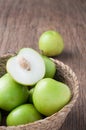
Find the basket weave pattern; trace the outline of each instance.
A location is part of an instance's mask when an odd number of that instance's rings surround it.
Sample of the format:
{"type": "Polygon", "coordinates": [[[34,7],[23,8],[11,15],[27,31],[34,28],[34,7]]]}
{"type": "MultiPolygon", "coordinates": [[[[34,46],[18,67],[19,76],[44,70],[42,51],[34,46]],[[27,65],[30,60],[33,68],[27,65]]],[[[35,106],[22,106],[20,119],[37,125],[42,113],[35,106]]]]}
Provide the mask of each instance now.
{"type": "MultiPolygon", "coordinates": [[[[30,123],[25,125],[13,126],[5,127],[7,126],[0,126],[0,130],[58,130],[62,125],[66,118],[68,114],[71,110],[75,103],[78,97],[79,93],[79,87],[77,78],[75,74],[71,69],[70,67],[59,61],[54,59],[51,59],[55,62],[57,69],[56,75],[55,77],[56,79],[61,81],[65,83],[70,87],[72,94],[72,98],[70,102],[58,112],[49,117],[46,118],[35,122],[34,123],[30,123]]],[[[13,55],[9,54],[6,54],[8,55],[1,56],[0,59],[0,77],[4,74],[6,73],[6,63],[9,58],[10,57],[14,55],[12,54],[13,55]]]]}

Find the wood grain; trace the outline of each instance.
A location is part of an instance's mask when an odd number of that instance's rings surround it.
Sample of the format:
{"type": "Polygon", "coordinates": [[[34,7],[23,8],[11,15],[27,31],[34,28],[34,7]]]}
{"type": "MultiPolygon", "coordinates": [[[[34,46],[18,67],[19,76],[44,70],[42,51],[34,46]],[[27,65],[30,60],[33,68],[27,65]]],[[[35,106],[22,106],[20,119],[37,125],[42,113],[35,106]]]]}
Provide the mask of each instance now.
{"type": "Polygon", "coordinates": [[[0,55],[2,55],[8,52],[18,51],[20,48],[25,47],[31,47],[39,51],[38,46],[38,39],[42,32],[52,29],[56,30],[57,31],[62,35],[64,39],[65,47],[64,52],[60,55],[56,57],[54,57],[58,59],[69,65],[75,72],[77,76],[80,83],[80,95],[78,100],[75,106],[72,110],[70,114],[68,116],[65,122],[60,130],[86,130],[86,1],[84,0],[54,0],[4,0],[0,0],[0,55]]]}

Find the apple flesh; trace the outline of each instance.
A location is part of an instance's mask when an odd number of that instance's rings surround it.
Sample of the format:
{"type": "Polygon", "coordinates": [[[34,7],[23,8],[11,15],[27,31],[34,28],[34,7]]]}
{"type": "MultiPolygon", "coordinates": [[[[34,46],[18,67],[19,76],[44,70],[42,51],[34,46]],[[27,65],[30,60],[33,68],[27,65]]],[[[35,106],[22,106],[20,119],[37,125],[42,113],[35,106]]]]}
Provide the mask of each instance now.
{"type": "Polygon", "coordinates": [[[56,70],[56,65],[55,64],[51,59],[46,56],[42,55],[43,60],[44,58],[45,66],[46,70],[45,75],[44,77],[47,78],[53,78],[55,76],[56,70]]]}
{"type": "Polygon", "coordinates": [[[6,122],[8,127],[9,126],[15,126],[23,124],[25,124],[36,121],[43,118],[42,117],[41,115],[35,108],[32,104],[25,104],[23,105],[22,105],[12,110],[7,117],[6,122]]]}
{"type": "Polygon", "coordinates": [[[50,78],[47,78],[40,80],[35,87],[33,94],[33,103],[37,110],[42,114],[46,116],[49,116],[53,114],[58,111],[68,103],[71,97],[71,92],[69,88],[66,84],[62,83],[50,78]]]}
{"type": "Polygon", "coordinates": [[[19,105],[20,105],[26,102],[29,94],[28,89],[28,88],[19,84],[14,81],[8,73],[6,74],[0,78],[0,108],[4,110],[9,111],[18,106],[19,105]]]}
{"type": "Polygon", "coordinates": [[[29,86],[27,85],[32,85],[36,84],[39,80],[43,78],[45,74],[45,65],[43,60],[40,54],[34,50],[30,48],[23,48],[18,54],[17,56],[10,58],[7,62],[7,66],[6,64],[7,71],[12,77],[15,81],[23,85],[29,86]]]}
{"type": "Polygon", "coordinates": [[[40,36],[39,41],[38,45],[39,43],[39,48],[42,52],[44,55],[49,56],[55,56],[60,54],[60,52],[61,54],[64,48],[64,44],[62,36],[57,32],[52,30],[50,30],[45,32],[40,36]]]}

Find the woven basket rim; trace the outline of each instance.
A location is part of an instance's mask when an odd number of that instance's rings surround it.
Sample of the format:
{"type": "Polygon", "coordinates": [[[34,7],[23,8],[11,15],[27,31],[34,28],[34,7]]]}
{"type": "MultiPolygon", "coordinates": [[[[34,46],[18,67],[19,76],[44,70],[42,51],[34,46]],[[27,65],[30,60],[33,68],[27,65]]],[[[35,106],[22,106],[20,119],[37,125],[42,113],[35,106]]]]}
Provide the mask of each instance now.
{"type": "MultiPolygon", "coordinates": [[[[75,88],[75,94],[74,92],[73,97],[70,102],[66,105],[59,111],[50,116],[40,120],[30,123],[24,125],[12,126],[0,126],[0,129],[4,130],[4,129],[8,128],[6,129],[13,128],[17,128],[15,127],[20,128],[21,128],[25,126],[27,127],[27,126],[39,123],[47,121],[51,118],[53,118],[59,114],[61,115],[65,113],[64,112],[66,113],[67,111],[69,113],[77,100],[77,99],[79,95],[79,83],[76,75],[74,71],[67,65],[63,63],[63,62],[53,58],[49,58],[52,60],[53,60],[53,61],[56,65],[60,65],[60,66],[64,68],[62,69],[66,69],[73,78],[75,85],[74,84],[75,88]]],[[[17,53],[13,52],[15,53],[9,53],[2,55],[0,55],[0,58],[4,58],[13,56],[17,53]]]]}

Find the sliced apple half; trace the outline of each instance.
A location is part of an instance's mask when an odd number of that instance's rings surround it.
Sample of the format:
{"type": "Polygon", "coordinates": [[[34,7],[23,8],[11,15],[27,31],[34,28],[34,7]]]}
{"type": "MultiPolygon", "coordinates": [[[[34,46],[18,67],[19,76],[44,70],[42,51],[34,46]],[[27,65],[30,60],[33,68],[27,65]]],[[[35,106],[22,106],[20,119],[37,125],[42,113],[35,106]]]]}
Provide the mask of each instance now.
{"type": "Polygon", "coordinates": [[[29,86],[27,85],[32,85],[36,84],[39,80],[43,78],[45,74],[45,65],[44,61],[39,53],[34,50],[30,48],[25,48],[21,49],[17,56],[10,58],[7,62],[7,66],[6,64],[7,71],[12,77],[15,81],[21,84],[25,85],[29,86]]]}

